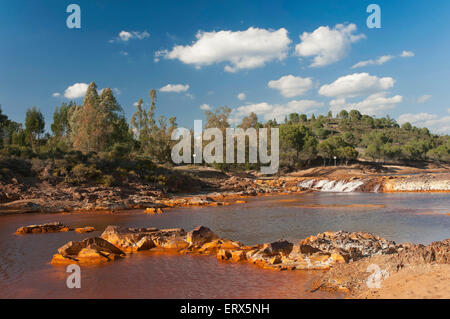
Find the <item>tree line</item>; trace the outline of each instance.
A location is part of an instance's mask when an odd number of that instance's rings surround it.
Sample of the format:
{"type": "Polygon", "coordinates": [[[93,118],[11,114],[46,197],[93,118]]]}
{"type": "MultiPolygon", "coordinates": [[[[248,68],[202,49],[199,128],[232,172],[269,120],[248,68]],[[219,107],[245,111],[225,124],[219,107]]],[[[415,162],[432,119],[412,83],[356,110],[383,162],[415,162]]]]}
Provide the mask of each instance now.
{"type": "MultiPolygon", "coordinates": [[[[177,142],[171,140],[172,132],[177,128],[176,117],[167,119],[163,116],[155,118],[157,99],[157,90],[150,90],[148,108],[141,98],[136,104],[136,110],[128,123],[122,108],[109,88],[98,92],[97,85],[93,82],[89,85],[81,106],[73,102],[65,103],[56,108],[50,128],[52,133],[45,133],[45,120],[39,109],[34,106],[26,111],[24,124],[12,121],[0,111],[0,151],[2,155],[26,158],[59,158],[71,152],[80,152],[84,154],[95,154],[110,158],[128,158],[143,157],[150,160],[154,163],[171,164],[171,147],[177,142]]],[[[450,162],[450,136],[432,134],[428,129],[415,127],[408,122],[400,126],[395,120],[388,117],[377,118],[362,114],[356,110],[348,112],[344,110],[337,114],[319,115],[319,116],[294,113],[287,115],[282,123],[272,120],[260,122],[256,114],[252,113],[242,119],[238,127],[245,129],[252,127],[256,129],[278,127],[280,135],[280,166],[298,169],[318,165],[334,165],[335,161],[343,165],[359,159],[384,162],[430,161],[450,162]]],[[[231,110],[227,107],[220,107],[213,111],[205,111],[206,122],[205,128],[216,127],[224,131],[230,126],[230,116],[231,110]]],[[[249,169],[256,168],[257,164],[218,164],[214,166],[224,169],[249,169]]]]}

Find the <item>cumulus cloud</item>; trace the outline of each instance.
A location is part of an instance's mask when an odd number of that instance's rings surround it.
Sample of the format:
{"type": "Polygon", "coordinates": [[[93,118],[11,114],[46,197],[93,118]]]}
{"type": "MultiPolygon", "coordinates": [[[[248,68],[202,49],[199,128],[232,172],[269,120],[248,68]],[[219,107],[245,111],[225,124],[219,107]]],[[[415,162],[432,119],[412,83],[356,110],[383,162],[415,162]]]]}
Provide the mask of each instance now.
{"type": "Polygon", "coordinates": [[[58,92],[56,92],[51,95],[54,97],[59,97],[61,94],[58,92]]]}
{"type": "Polygon", "coordinates": [[[177,59],[186,64],[192,64],[198,68],[218,63],[227,63],[224,69],[228,72],[234,72],[244,69],[251,69],[264,66],[268,62],[274,60],[282,60],[286,58],[291,40],[289,39],[287,30],[283,28],[276,30],[269,30],[251,27],[244,31],[231,31],[225,30],[219,31],[205,32],[199,31],[196,35],[196,40],[190,45],[183,46],[181,45],[174,46],[171,51],[165,50],[155,52],[155,58],[163,57],[167,59],[177,59]]]}
{"type": "MultiPolygon", "coordinates": [[[[370,59],[372,60],[361,61],[352,66],[352,68],[364,67],[370,65],[381,65],[397,57],[398,56],[390,55],[385,55],[380,57],[375,60],[370,59]]],[[[404,58],[407,57],[413,57],[414,53],[410,51],[403,51],[398,57],[404,58]]]]}
{"type": "Polygon", "coordinates": [[[424,95],[423,95],[418,98],[417,98],[416,102],[420,104],[424,103],[433,97],[431,96],[433,95],[426,94],[424,95]]]}
{"type": "Polygon", "coordinates": [[[243,93],[239,93],[237,96],[238,99],[241,100],[241,101],[246,99],[246,94],[242,92],[243,93]]]}
{"type": "Polygon", "coordinates": [[[388,97],[386,92],[379,92],[369,96],[365,99],[359,102],[353,102],[351,103],[347,102],[345,98],[340,98],[330,101],[330,110],[336,113],[342,110],[359,110],[361,113],[371,115],[384,115],[385,111],[395,108],[397,104],[402,102],[403,97],[399,95],[388,97]]]}
{"type": "Polygon", "coordinates": [[[403,114],[398,117],[397,121],[401,124],[408,122],[415,126],[420,127],[427,127],[432,131],[437,133],[448,134],[450,133],[450,116],[440,116],[433,114],[423,112],[415,114],[409,113],[403,114]]]}
{"type": "Polygon", "coordinates": [[[119,32],[118,36],[114,38],[109,41],[110,43],[117,42],[128,42],[128,41],[133,39],[142,40],[147,38],[151,35],[146,31],[141,31],[143,32],[137,31],[127,31],[123,30],[119,32]]]}
{"type": "Polygon", "coordinates": [[[258,117],[263,119],[266,121],[275,119],[280,122],[284,120],[285,116],[291,113],[305,113],[313,110],[324,105],[323,103],[312,100],[293,100],[285,104],[270,104],[266,102],[245,105],[233,109],[230,115],[230,123],[236,124],[240,122],[243,117],[248,116],[251,112],[255,113],[258,117]]]}
{"type": "Polygon", "coordinates": [[[310,89],[313,87],[313,82],[311,78],[306,78],[298,77],[291,75],[286,75],[277,80],[273,80],[268,82],[268,87],[273,89],[277,89],[283,96],[288,98],[296,96],[303,95],[310,89]]]}
{"type": "Polygon", "coordinates": [[[321,26],[312,32],[311,33],[305,32],[300,36],[301,42],[295,46],[295,53],[301,57],[313,57],[313,61],[310,66],[313,67],[319,67],[328,65],[337,62],[346,56],[352,44],[366,37],[364,34],[355,34],[357,28],[355,24],[339,24],[331,29],[327,26],[321,26]]]}
{"type": "Polygon", "coordinates": [[[177,93],[182,92],[186,92],[189,88],[190,87],[189,85],[177,84],[169,84],[159,89],[162,92],[173,92],[177,93]]]}
{"type": "Polygon", "coordinates": [[[210,110],[211,110],[211,106],[210,105],[205,103],[206,104],[202,104],[200,107],[200,109],[205,111],[210,110]]]}
{"type": "Polygon", "coordinates": [[[373,76],[367,73],[356,73],[349,75],[340,77],[332,83],[321,86],[319,90],[319,94],[324,96],[346,98],[367,94],[371,94],[376,92],[388,90],[394,86],[395,80],[390,77],[386,77],[380,78],[376,76],[373,76]]]}
{"type": "Polygon", "coordinates": [[[85,94],[89,85],[90,84],[84,83],[76,83],[71,86],[68,87],[64,92],[64,97],[68,99],[75,99],[79,98],[84,97],[85,94]]]}

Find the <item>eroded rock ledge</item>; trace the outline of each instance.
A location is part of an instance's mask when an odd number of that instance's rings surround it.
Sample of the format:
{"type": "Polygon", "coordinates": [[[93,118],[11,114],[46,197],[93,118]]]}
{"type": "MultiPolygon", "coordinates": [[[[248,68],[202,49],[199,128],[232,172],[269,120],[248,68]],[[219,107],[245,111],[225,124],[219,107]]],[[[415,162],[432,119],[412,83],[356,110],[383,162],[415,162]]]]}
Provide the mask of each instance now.
{"type": "Polygon", "coordinates": [[[392,242],[369,233],[357,232],[351,233],[342,231],[321,233],[315,236],[311,236],[295,244],[285,240],[250,246],[243,245],[241,242],[219,238],[213,231],[206,227],[200,226],[191,231],[186,233],[183,229],[127,228],[116,226],[108,226],[100,237],[86,239],[80,242],[70,242],[58,249],[58,253],[53,256],[52,264],[67,264],[75,262],[81,264],[93,264],[109,262],[133,253],[145,250],[166,250],[175,251],[181,254],[193,254],[214,255],[220,260],[234,262],[249,262],[265,268],[277,270],[327,270],[339,263],[344,263],[375,255],[392,254],[398,252],[399,246],[392,242]]]}
{"type": "Polygon", "coordinates": [[[85,233],[92,232],[96,230],[93,226],[89,226],[78,228],[74,228],[70,226],[65,225],[59,222],[54,222],[50,223],[38,225],[31,225],[19,227],[16,231],[16,234],[20,235],[24,234],[43,233],[66,232],[75,230],[73,231],[80,233],[85,233]]]}

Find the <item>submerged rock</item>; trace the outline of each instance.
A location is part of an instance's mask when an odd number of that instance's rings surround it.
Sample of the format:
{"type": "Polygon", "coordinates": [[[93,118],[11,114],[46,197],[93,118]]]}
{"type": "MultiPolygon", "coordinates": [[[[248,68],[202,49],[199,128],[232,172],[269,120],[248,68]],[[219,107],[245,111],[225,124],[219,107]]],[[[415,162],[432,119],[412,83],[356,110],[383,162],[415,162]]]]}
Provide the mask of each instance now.
{"type": "Polygon", "coordinates": [[[33,225],[25,226],[21,227],[16,230],[16,234],[21,234],[38,233],[59,232],[66,232],[71,230],[71,228],[58,222],[53,222],[55,223],[50,223],[38,225],[33,225]]]}

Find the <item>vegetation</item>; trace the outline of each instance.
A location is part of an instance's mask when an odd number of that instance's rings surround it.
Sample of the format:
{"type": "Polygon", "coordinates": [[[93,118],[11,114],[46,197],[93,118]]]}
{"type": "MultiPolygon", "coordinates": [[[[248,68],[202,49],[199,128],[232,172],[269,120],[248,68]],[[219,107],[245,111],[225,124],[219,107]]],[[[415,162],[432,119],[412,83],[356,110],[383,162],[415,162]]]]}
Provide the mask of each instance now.
{"type": "MultiPolygon", "coordinates": [[[[140,99],[128,125],[122,108],[115,98],[112,89],[105,89],[98,93],[96,84],[91,82],[81,106],[73,102],[65,103],[55,109],[50,133],[45,133],[45,122],[42,114],[36,106],[27,110],[24,125],[12,121],[0,111],[0,173],[3,177],[11,175],[11,170],[15,167],[24,174],[44,175],[53,180],[70,184],[93,183],[109,186],[135,179],[166,185],[183,179],[172,174],[168,168],[171,164],[171,147],[177,142],[171,140],[172,133],[177,127],[176,118],[155,117],[157,97],[155,90],[150,91],[150,101],[146,110],[144,100],[140,99]]],[[[330,111],[326,117],[293,113],[288,115],[282,124],[273,119],[262,124],[254,113],[244,118],[239,126],[244,129],[278,127],[280,131],[280,165],[291,170],[317,165],[346,165],[356,160],[387,162],[433,161],[450,163],[450,136],[431,134],[428,129],[414,127],[408,122],[401,126],[389,117],[377,118],[361,114],[358,110],[342,111],[334,117],[330,111]]],[[[224,132],[229,126],[230,108],[221,107],[213,111],[206,111],[206,128],[216,127],[224,132]]],[[[213,164],[217,168],[226,169],[244,170],[258,168],[258,164],[248,163],[248,151],[245,164],[213,164]]]]}

